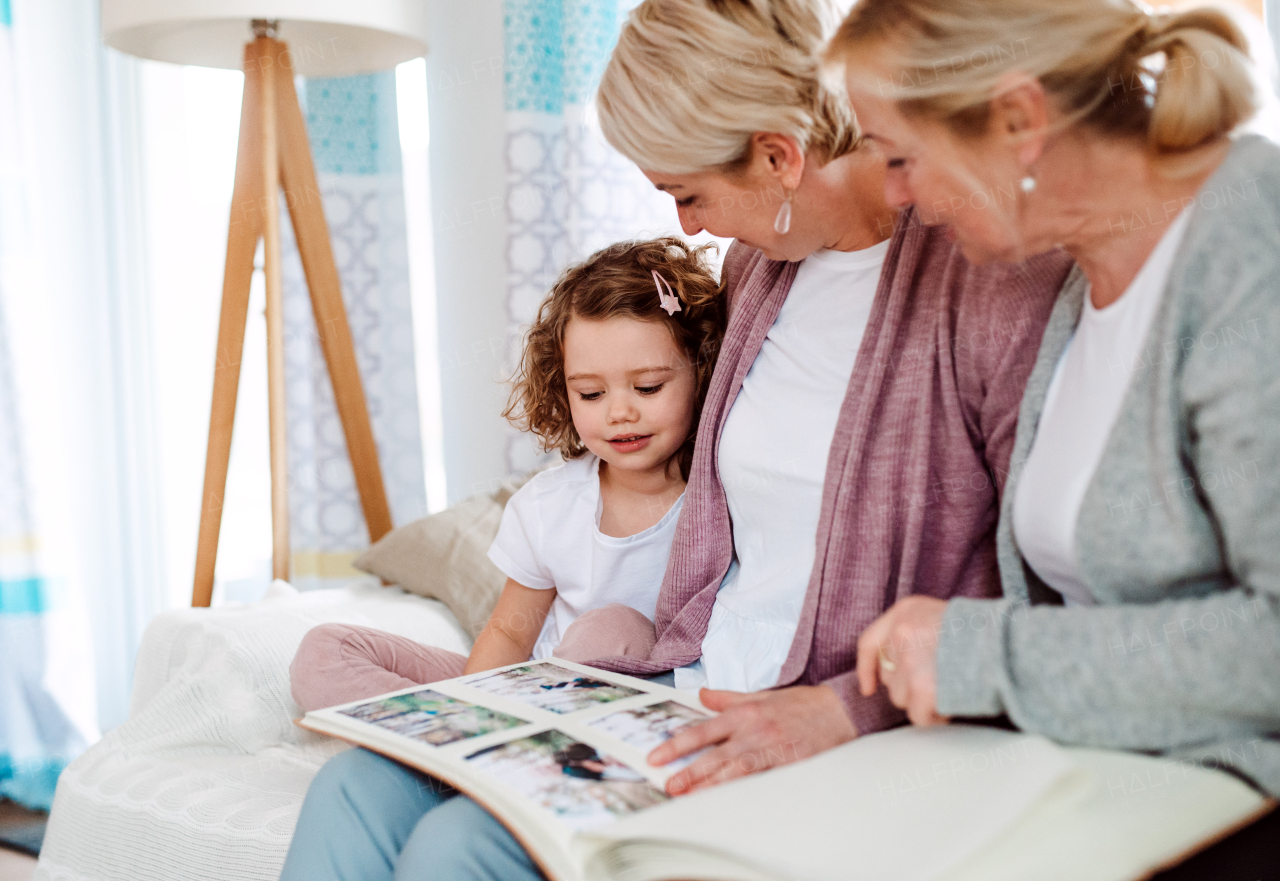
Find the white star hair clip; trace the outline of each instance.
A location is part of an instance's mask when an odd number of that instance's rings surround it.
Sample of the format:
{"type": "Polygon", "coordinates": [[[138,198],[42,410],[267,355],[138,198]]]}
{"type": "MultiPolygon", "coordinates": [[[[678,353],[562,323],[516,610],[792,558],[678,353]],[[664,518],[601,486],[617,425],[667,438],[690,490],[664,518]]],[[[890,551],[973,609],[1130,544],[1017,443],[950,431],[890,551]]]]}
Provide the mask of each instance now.
{"type": "Polygon", "coordinates": [[[666,311],[669,316],[673,316],[675,312],[682,311],[680,301],[665,278],[656,270],[652,270],[652,274],[659,297],[660,307],[666,311]]]}

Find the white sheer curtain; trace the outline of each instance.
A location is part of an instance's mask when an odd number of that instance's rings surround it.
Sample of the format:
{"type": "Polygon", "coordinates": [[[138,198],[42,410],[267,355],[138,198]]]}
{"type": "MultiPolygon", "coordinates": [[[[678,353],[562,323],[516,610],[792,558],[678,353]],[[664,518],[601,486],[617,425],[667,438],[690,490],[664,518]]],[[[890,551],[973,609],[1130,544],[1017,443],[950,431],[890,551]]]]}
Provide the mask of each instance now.
{"type": "Polygon", "coordinates": [[[125,718],[136,646],[147,621],[164,606],[162,539],[153,414],[150,307],[141,241],[141,157],[136,140],[136,65],[101,48],[95,0],[13,0],[13,52],[26,196],[26,239],[17,281],[5,295],[17,393],[28,441],[26,467],[45,560],[60,587],[56,601],[66,620],[49,645],[45,683],[68,697],[69,711],[90,737],[96,723],[107,729],[125,718]]]}
{"type": "Polygon", "coordinates": [[[51,674],[66,660],[88,661],[89,652],[77,649],[75,638],[83,619],[67,601],[64,583],[45,546],[39,509],[46,487],[31,472],[31,449],[42,433],[34,430],[18,386],[30,393],[30,379],[19,370],[13,341],[23,334],[9,319],[11,299],[22,313],[20,302],[37,290],[35,268],[30,259],[28,169],[22,139],[26,124],[18,103],[13,33],[7,4],[0,0],[0,795],[33,808],[48,808],[60,770],[94,737],[93,700],[86,683],[51,674]]]}

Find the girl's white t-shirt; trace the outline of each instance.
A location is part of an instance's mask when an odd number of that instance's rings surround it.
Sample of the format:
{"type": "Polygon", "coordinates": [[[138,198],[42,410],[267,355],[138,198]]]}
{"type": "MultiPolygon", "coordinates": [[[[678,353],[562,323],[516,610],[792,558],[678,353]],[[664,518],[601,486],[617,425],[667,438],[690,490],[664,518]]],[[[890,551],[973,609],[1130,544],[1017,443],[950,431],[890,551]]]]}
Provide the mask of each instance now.
{"type": "Polygon", "coordinates": [[[1149,367],[1142,352],[1191,213],[1188,207],[1173,221],[1122,296],[1104,309],[1095,309],[1087,293],[1079,324],[1059,360],[1046,395],[1035,438],[1014,494],[1013,527],[1019,551],[1037,575],[1069,604],[1091,605],[1096,602],[1080,567],[1075,548],[1076,527],[1084,497],[1100,461],[1134,374],[1149,367]]]}
{"type": "Polygon", "coordinates": [[[718,465],[733,525],[734,559],[721,584],[702,645],[701,662],[676,671],[676,687],[755,691],[775,686],[792,643],[812,571],[828,455],[889,246],[889,241],[855,252],[819,251],[805,259],[728,415],[719,446],[718,465]]]}
{"type": "Polygon", "coordinates": [[[630,537],[610,537],[599,531],[602,508],[598,471],[600,459],[589,453],[536,475],[507,501],[497,536],[488,551],[488,558],[508,577],[532,589],[556,589],[557,595],[530,657],[536,660],[550,657],[571,623],[583,613],[615,602],[627,605],[652,620],[684,496],[680,496],[657,524],[630,537]]]}

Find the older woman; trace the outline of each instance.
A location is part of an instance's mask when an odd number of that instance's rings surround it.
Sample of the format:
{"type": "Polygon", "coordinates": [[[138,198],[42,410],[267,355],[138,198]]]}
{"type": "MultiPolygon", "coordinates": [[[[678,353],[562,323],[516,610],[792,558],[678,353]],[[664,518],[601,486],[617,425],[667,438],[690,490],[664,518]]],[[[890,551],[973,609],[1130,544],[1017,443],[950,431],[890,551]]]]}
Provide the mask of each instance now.
{"type": "Polygon", "coordinates": [[[1205,10],[1154,16],[1118,0],[862,0],[842,28],[832,53],[845,63],[852,97],[866,132],[888,155],[890,202],[918,205],[952,229],[970,260],[1015,260],[1060,243],[1080,264],[1058,300],[1024,399],[999,530],[1004,600],[908,598],[894,606],[861,638],[858,667],[866,694],[878,678],[918,725],[959,717],[1007,715],[1019,726],[1070,743],[1168,753],[1238,773],[1275,796],[1280,789],[1280,349],[1280,147],[1259,137],[1230,135],[1253,111],[1247,60],[1236,27],[1220,12],[1205,10]]]}
{"type": "MultiPolygon", "coordinates": [[[[863,142],[844,96],[821,85],[818,53],[837,22],[824,0],[645,0],[626,24],[599,91],[600,118],[606,137],[676,200],[684,230],[737,238],[724,261],[731,320],[700,424],[697,450],[657,615],[658,644],[648,660],[609,658],[600,665],[650,675],[675,670],[676,686],[717,688],[701,694],[722,715],[676,737],[651,758],[660,763],[710,744],[712,750],[669,782],[673,794],[820,751],[904,718],[882,695],[861,696],[853,667],[858,634],[895,599],[910,595],[988,597],[998,593],[994,530],[1021,395],[1053,301],[1071,262],[1060,253],[1015,267],[972,268],[946,236],[885,205],[883,156],[863,142]]],[[[512,837],[470,800],[388,760],[357,749],[323,767],[307,796],[283,878],[529,877],[536,872],[512,837]]]]}

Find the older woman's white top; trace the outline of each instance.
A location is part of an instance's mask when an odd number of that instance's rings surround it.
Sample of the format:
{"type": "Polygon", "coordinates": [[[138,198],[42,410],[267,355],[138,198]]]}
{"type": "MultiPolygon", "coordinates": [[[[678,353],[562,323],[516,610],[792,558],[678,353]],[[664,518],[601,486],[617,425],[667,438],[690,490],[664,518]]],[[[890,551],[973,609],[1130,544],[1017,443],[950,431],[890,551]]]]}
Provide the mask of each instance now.
{"type": "Polygon", "coordinates": [[[1192,209],[1187,208],[1175,219],[1119,299],[1099,311],[1086,296],[1078,327],[1060,358],[1048,390],[1035,438],[1015,492],[1013,515],[1014,534],[1022,556],[1043,581],[1063,595],[1066,604],[1090,605],[1095,602],[1080,568],[1075,545],[1076,524],[1086,494],[1136,371],[1151,367],[1150,358],[1162,355],[1143,351],[1192,209]]]}
{"type": "Polygon", "coordinates": [[[734,559],[721,584],[703,642],[701,662],[676,671],[676,686],[756,691],[775,685],[792,643],[814,563],[816,537],[829,450],[889,246],[889,241],[855,252],[819,251],[802,261],[790,291],[730,409],[720,441],[718,463],[733,526],[734,559]]]}

